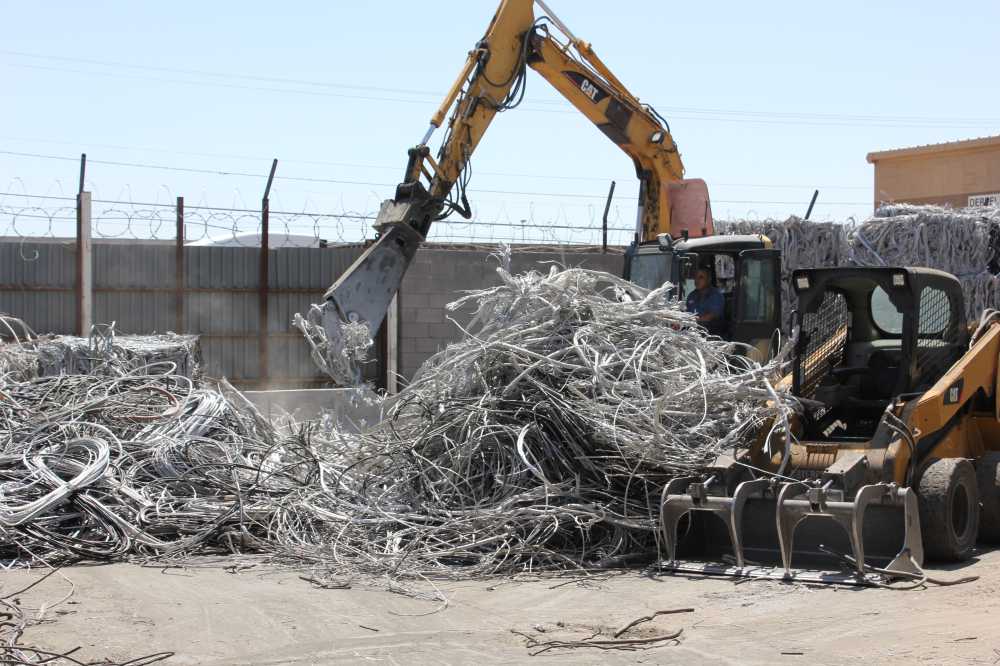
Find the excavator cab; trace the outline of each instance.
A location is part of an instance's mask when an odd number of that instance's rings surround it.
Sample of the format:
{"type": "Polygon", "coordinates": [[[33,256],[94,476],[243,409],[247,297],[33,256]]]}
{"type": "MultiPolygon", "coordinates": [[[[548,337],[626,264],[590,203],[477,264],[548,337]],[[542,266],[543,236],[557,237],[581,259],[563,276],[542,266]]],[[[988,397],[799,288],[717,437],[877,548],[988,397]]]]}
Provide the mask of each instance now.
{"type": "Polygon", "coordinates": [[[1000,542],[1000,452],[1000,412],[997,399],[1000,316],[983,324],[970,342],[960,282],[952,275],[931,269],[886,267],[800,270],[793,274],[792,286],[798,298],[796,321],[799,331],[788,373],[775,387],[791,395],[796,408],[783,424],[779,418],[762,428],[751,445],[718,457],[698,475],[671,480],[664,490],[661,507],[661,536],[667,555],[667,570],[862,583],[873,573],[918,578],[924,556],[957,562],[970,558],[977,539],[1000,542]],[[728,564],[705,563],[705,557],[726,559],[726,545],[733,547],[728,564]],[[840,569],[839,577],[814,571],[840,569]]]}
{"type": "Polygon", "coordinates": [[[649,289],[658,288],[667,283],[673,285],[671,296],[683,301],[694,288],[693,275],[698,270],[707,270],[713,287],[721,291],[725,300],[725,314],[717,333],[724,339],[743,344],[747,356],[762,362],[773,354],[775,332],[781,329],[780,270],[780,253],[771,247],[770,240],[763,236],[751,235],[712,236],[674,240],[664,234],[656,242],[631,246],[626,254],[624,277],[639,286],[649,289]]]}

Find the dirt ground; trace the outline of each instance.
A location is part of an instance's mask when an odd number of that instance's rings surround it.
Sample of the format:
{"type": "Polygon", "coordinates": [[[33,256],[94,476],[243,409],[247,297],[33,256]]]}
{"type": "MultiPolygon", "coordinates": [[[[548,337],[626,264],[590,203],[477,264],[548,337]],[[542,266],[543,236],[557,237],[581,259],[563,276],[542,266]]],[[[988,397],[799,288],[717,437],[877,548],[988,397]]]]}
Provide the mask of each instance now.
{"type": "MultiPolygon", "coordinates": [[[[938,573],[942,576],[979,575],[981,579],[967,584],[908,591],[791,585],[770,581],[735,582],[723,579],[652,576],[634,572],[590,579],[550,577],[525,581],[500,580],[442,583],[448,606],[358,584],[348,589],[321,589],[294,574],[257,567],[234,574],[221,568],[159,569],[127,564],[66,568],[19,597],[25,609],[45,608],[43,622],[28,629],[21,643],[58,652],[81,646],[73,658],[126,660],[159,651],[175,652],[164,664],[317,664],[342,663],[431,664],[558,663],[741,664],[946,663],[999,664],[1000,656],[1000,584],[1000,551],[993,551],[963,569],[938,573]],[[532,656],[520,631],[541,641],[582,639],[600,630],[606,637],[636,618],[661,610],[687,608],[694,611],[661,616],[624,634],[630,638],[656,636],[684,629],[678,640],[640,651],[608,651],[591,648],[559,649],[532,656]],[[57,604],[71,590],[72,598],[57,604]]],[[[0,579],[0,594],[6,595],[37,579],[42,572],[8,571],[0,579]]]]}

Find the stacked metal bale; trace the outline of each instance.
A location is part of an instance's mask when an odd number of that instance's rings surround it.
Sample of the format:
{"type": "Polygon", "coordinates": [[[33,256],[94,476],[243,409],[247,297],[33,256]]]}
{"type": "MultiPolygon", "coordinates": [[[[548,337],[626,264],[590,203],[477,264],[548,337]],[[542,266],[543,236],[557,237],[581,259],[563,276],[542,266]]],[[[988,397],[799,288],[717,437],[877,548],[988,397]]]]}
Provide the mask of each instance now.
{"type": "Polygon", "coordinates": [[[853,263],[868,266],[890,265],[930,267],[954,274],[963,284],[968,318],[975,321],[985,309],[1000,307],[1000,262],[1000,208],[988,207],[957,209],[906,204],[883,205],[874,216],[852,229],[849,235],[853,263]]]}
{"type": "Polygon", "coordinates": [[[794,216],[784,221],[770,219],[716,221],[716,231],[725,234],[755,234],[767,236],[782,255],[782,300],[783,328],[787,333],[791,328],[791,315],[796,306],[796,298],[792,285],[791,276],[794,270],[801,268],[813,268],[832,267],[846,263],[850,254],[846,225],[830,222],[810,222],[794,216]]]}
{"type": "MultiPolygon", "coordinates": [[[[66,375],[84,375],[99,371],[110,363],[129,372],[147,366],[169,367],[173,373],[189,378],[196,378],[200,371],[200,348],[197,336],[172,334],[117,336],[112,331],[96,332],[89,338],[60,335],[35,336],[32,332],[23,338],[13,339],[8,334],[6,343],[0,343],[0,374],[23,381],[39,377],[66,375]]],[[[16,318],[0,315],[3,321],[8,327],[19,322],[16,318]]]]}
{"type": "Polygon", "coordinates": [[[968,319],[975,320],[986,309],[1000,306],[1000,207],[954,209],[937,206],[902,204],[889,204],[879,208],[873,216],[860,223],[808,222],[794,216],[786,220],[737,220],[716,222],[716,231],[726,234],[761,234],[767,236],[782,253],[784,330],[791,329],[791,313],[797,306],[791,283],[791,276],[795,269],[843,266],[907,266],[936,268],[953,274],[963,283],[968,319]]]}

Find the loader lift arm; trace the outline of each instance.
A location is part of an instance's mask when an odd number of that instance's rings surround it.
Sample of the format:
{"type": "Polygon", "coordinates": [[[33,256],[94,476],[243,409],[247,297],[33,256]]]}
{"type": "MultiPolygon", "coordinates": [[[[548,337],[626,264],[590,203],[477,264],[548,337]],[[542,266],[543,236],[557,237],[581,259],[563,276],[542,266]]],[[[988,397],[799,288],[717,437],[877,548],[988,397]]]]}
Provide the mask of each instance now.
{"type": "Polygon", "coordinates": [[[466,194],[470,159],[496,114],[516,107],[523,97],[527,67],[537,72],[632,159],[641,185],[636,236],[647,242],[661,235],[697,237],[714,233],[706,189],[702,181],[683,181],[684,167],[667,123],[651,106],[641,103],[602,62],[589,43],[575,37],[542,0],[503,0],[483,37],[470,52],[462,70],[434,116],[422,141],[410,150],[403,180],[397,187],[394,198],[382,203],[375,225],[380,236],[327,292],[321,321],[333,350],[338,349],[342,325],[347,322],[365,322],[373,334],[379,327],[413,256],[434,223],[455,212],[468,219],[473,215],[466,194]],[[677,215],[687,221],[682,225],[675,220],[671,196],[689,184],[694,195],[686,200],[697,201],[696,214],[677,215]],[[446,134],[435,159],[427,145],[433,132],[446,123],[446,134]],[[533,6],[537,3],[546,14],[536,19],[533,6]],[[553,32],[553,25],[562,36],[562,41],[553,32]]]}

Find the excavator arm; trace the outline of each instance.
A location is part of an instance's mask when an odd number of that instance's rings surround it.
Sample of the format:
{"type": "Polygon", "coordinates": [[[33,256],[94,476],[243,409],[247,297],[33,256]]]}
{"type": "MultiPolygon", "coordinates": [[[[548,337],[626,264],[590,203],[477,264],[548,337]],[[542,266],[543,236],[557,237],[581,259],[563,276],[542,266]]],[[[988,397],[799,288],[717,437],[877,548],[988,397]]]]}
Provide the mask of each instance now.
{"type": "Polygon", "coordinates": [[[393,198],[382,203],[376,222],[379,237],[327,292],[321,318],[332,353],[340,349],[345,324],[363,322],[373,334],[380,325],[411,260],[433,224],[455,212],[468,219],[473,215],[466,194],[469,160],[497,113],[515,108],[523,98],[527,68],[534,69],[632,159],[641,184],[636,229],[637,237],[648,242],[661,234],[695,236],[712,234],[712,216],[703,180],[683,181],[684,168],[667,123],[650,106],[642,104],[606,67],[589,44],[575,37],[541,0],[502,0],[486,33],[470,52],[460,73],[434,116],[422,141],[409,151],[404,177],[393,198]],[[435,130],[446,124],[446,133],[435,160],[427,144],[435,130]],[[536,19],[533,6],[537,3],[546,14],[536,19]],[[553,34],[553,25],[563,37],[562,41],[553,34]]]}

